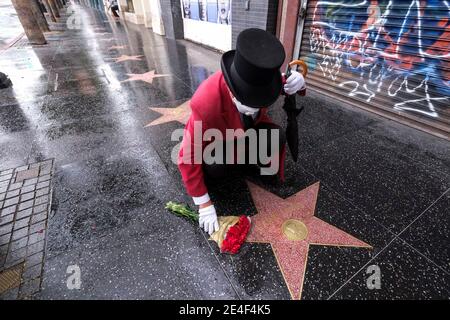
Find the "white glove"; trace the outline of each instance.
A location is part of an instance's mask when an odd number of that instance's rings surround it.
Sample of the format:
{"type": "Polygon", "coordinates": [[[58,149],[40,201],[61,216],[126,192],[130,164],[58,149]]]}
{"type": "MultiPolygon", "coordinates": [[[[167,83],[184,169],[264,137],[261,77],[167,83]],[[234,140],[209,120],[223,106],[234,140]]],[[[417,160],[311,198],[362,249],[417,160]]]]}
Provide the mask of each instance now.
{"type": "Polygon", "coordinates": [[[291,95],[295,94],[297,92],[302,89],[305,85],[305,81],[303,75],[298,72],[294,70],[292,70],[290,76],[288,77],[284,86],[284,90],[286,94],[291,95]]]}
{"type": "Polygon", "coordinates": [[[219,229],[219,223],[218,223],[216,211],[214,205],[210,205],[210,206],[203,208],[199,209],[199,226],[204,229],[204,231],[209,233],[210,236],[214,231],[218,231],[219,229]]]}

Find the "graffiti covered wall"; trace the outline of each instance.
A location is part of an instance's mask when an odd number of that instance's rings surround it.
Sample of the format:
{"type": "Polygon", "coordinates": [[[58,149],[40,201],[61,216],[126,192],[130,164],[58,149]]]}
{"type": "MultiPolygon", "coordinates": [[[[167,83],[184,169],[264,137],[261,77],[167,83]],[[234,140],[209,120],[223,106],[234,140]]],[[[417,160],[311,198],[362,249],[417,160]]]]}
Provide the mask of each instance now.
{"type": "Polygon", "coordinates": [[[336,95],[417,121],[438,128],[444,133],[450,134],[450,1],[429,0],[425,1],[397,0],[350,0],[341,2],[323,1],[308,1],[308,8],[303,37],[300,57],[306,61],[311,71],[311,80],[318,90],[326,90],[329,94],[336,95]]]}

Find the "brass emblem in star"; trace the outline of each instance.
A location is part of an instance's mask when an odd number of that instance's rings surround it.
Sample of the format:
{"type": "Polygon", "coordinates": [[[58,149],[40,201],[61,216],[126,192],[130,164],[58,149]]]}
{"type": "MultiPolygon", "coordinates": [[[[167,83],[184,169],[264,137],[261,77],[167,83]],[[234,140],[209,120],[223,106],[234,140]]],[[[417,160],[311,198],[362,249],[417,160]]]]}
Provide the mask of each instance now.
{"type": "Polygon", "coordinates": [[[302,291],[307,262],[308,253],[310,245],[337,246],[372,248],[370,245],[314,216],[319,187],[318,182],[295,194],[285,199],[279,197],[248,181],[249,190],[258,213],[252,217],[252,228],[247,238],[248,242],[270,243],[288,288],[293,299],[300,299],[302,291]]]}
{"type": "Polygon", "coordinates": [[[168,108],[150,107],[150,109],[160,114],[161,116],[144,126],[145,127],[153,126],[174,121],[176,121],[182,124],[186,124],[186,123],[189,118],[191,113],[190,104],[190,99],[182,104],[174,108],[168,108]]]}

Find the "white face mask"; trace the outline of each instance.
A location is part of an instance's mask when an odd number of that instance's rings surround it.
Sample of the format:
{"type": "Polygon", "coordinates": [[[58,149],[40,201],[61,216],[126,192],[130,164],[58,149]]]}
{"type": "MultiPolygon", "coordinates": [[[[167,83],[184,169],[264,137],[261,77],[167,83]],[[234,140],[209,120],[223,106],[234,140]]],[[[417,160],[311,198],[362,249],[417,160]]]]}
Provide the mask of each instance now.
{"type": "Polygon", "coordinates": [[[249,116],[251,116],[255,114],[259,111],[259,108],[253,108],[245,105],[240,102],[234,97],[232,97],[232,100],[233,102],[236,106],[239,112],[249,116]]]}

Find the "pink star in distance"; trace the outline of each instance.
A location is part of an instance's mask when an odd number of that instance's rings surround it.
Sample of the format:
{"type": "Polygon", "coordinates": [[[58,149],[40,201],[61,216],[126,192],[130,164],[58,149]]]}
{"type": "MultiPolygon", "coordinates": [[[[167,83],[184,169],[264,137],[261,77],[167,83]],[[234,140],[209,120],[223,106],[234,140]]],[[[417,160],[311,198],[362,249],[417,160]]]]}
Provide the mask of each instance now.
{"type": "Polygon", "coordinates": [[[146,127],[153,126],[173,121],[177,121],[182,124],[186,124],[191,112],[190,105],[190,99],[175,108],[161,108],[151,107],[150,109],[162,115],[145,126],[146,127]]]}
{"type": "Polygon", "coordinates": [[[118,49],[123,49],[127,47],[128,46],[123,45],[121,46],[112,46],[108,48],[109,50],[118,49]]]}
{"type": "Polygon", "coordinates": [[[64,32],[61,31],[48,31],[50,32],[45,32],[46,36],[48,33],[49,35],[60,34],[64,32]]]}
{"type": "Polygon", "coordinates": [[[171,76],[168,74],[160,74],[156,75],[154,70],[141,74],[128,74],[126,75],[130,77],[129,78],[121,82],[139,81],[143,81],[152,84],[154,78],[171,76]]]}
{"type": "Polygon", "coordinates": [[[144,56],[140,55],[132,56],[124,55],[119,56],[121,57],[114,58],[116,63],[117,63],[130,60],[138,61],[142,60],[140,58],[144,56]]]}
{"type": "Polygon", "coordinates": [[[305,275],[308,253],[310,245],[336,246],[343,246],[373,248],[364,242],[314,216],[319,186],[318,182],[295,194],[285,199],[279,197],[252,183],[248,182],[253,201],[258,211],[256,215],[252,216],[252,228],[247,238],[248,242],[270,243],[287,285],[293,299],[300,299],[305,275]],[[293,235],[298,237],[293,239],[293,235]]]}

